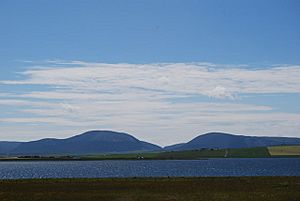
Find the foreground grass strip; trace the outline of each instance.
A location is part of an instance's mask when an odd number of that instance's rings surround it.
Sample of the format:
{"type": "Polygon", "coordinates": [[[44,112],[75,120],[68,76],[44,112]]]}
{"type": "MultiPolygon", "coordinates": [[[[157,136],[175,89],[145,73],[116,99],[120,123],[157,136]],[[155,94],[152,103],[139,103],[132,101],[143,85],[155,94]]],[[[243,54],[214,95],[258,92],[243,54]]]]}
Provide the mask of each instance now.
{"type": "Polygon", "coordinates": [[[4,180],[0,181],[0,201],[41,201],[39,200],[51,201],[57,200],[62,201],[78,200],[83,201],[105,200],[110,201],[187,201],[233,201],[237,200],[244,201],[298,201],[300,200],[300,177],[202,177],[198,178],[139,178],[117,179],[61,179],[17,180],[4,180]]]}

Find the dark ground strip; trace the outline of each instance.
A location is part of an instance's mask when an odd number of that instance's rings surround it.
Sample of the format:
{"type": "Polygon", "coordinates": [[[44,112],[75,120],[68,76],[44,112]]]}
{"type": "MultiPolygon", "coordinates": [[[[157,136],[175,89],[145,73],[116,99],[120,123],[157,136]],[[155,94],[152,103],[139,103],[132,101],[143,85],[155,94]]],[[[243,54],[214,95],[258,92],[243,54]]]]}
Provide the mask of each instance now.
{"type": "Polygon", "coordinates": [[[39,201],[43,200],[48,201],[71,201],[75,200],[82,201],[92,201],[96,200],[115,201],[145,201],[149,200],[154,201],[218,201],[286,201],[300,201],[300,177],[200,177],[198,178],[138,178],[116,179],[40,179],[18,180],[0,180],[0,201],[39,201]]]}

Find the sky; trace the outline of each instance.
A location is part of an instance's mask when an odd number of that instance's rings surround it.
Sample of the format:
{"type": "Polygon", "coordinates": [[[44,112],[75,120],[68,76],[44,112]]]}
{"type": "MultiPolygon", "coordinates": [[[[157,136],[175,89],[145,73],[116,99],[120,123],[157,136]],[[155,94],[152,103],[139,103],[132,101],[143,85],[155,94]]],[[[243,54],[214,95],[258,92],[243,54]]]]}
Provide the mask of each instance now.
{"type": "Polygon", "coordinates": [[[213,131],[220,131],[238,134],[264,136],[300,136],[300,0],[251,0],[246,1],[234,0],[154,0],[150,1],[134,0],[48,0],[34,1],[0,0],[0,141],[9,140],[27,141],[49,137],[64,138],[90,130],[112,130],[130,133],[139,139],[162,145],[188,141],[200,134],[213,131]]]}

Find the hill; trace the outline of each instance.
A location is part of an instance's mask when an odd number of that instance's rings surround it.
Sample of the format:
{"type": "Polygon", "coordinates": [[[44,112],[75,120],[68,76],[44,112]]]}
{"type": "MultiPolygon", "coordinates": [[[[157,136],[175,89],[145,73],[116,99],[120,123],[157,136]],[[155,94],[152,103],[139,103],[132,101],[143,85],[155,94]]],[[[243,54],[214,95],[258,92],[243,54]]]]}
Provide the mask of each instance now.
{"type": "Polygon", "coordinates": [[[6,155],[8,154],[13,150],[18,147],[21,143],[22,142],[14,142],[0,141],[0,155],[6,155]]]}
{"type": "Polygon", "coordinates": [[[81,155],[85,154],[106,153],[119,153],[134,152],[138,151],[142,152],[147,151],[157,151],[162,149],[158,146],[145,142],[141,141],[130,135],[125,133],[116,132],[110,131],[90,131],[85,133],[68,138],[64,139],[42,139],[40,140],[22,143],[20,145],[10,152],[13,155],[81,155]]]}
{"type": "Polygon", "coordinates": [[[280,145],[300,145],[300,138],[276,137],[263,137],[253,136],[235,135],[226,133],[212,132],[214,133],[209,133],[197,136],[197,137],[186,143],[166,147],[166,150],[170,151],[171,150],[193,150],[207,148],[219,149],[232,148],[243,148],[260,147],[264,147],[280,145]]]}
{"type": "MultiPolygon", "coordinates": [[[[0,156],[14,155],[19,156],[31,156],[38,155],[42,156],[53,155],[93,155],[110,153],[109,154],[156,152],[162,152],[198,150],[206,149],[207,150],[212,149],[216,150],[262,147],[290,145],[300,145],[300,138],[276,137],[264,137],[252,136],[236,135],[225,133],[216,132],[204,134],[197,137],[186,143],[177,144],[165,147],[164,149],[156,145],[147,142],[141,141],[126,133],[117,132],[104,130],[100,131],[91,131],[78,135],[64,139],[47,138],[35,141],[25,142],[0,142],[0,156]]],[[[262,155],[265,155],[266,151],[261,151],[262,155]]],[[[208,154],[214,154],[217,152],[209,152],[208,154]]],[[[241,154],[245,156],[251,152],[247,152],[247,154],[241,154]]],[[[224,155],[224,153],[219,152],[218,154],[224,155]]]]}

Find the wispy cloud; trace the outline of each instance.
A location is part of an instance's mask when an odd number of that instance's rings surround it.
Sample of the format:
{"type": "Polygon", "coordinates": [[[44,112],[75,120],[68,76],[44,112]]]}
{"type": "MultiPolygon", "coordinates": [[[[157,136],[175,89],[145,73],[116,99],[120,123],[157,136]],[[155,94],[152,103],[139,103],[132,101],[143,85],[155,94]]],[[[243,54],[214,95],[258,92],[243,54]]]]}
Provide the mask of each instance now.
{"type": "Polygon", "coordinates": [[[19,73],[24,77],[20,80],[1,80],[0,85],[12,85],[16,87],[26,85],[41,86],[38,91],[34,88],[22,93],[14,94],[7,90],[0,97],[0,106],[15,106],[19,114],[25,114],[21,117],[17,116],[0,118],[0,123],[41,124],[57,126],[64,126],[75,131],[93,128],[105,128],[118,129],[130,132],[134,132],[143,137],[154,142],[167,143],[186,139],[200,132],[215,130],[253,134],[280,134],[279,131],[293,135],[300,130],[300,126],[296,122],[300,122],[300,115],[281,112],[277,112],[271,106],[256,104],[243,104],[239,102],[240,96],[247,94],[294,93],[300,93],[300,66],[273,66],[261,69],[249,69],[244,66],[222,65],[207,63],[174,63],[152,64],[117,64],[91,63],[79,61],[49,61],[43,65],[35,66],[19,73]],[[219,102],[202,101],[192,99],[196,97],[209,97],[219,102]],[[175,137],[169,138],[172,133],[175,137]],[[188,100],[182,102],[181,99],[188,100]]]}
{"type": "Polygon", "coordinates": [[[59,87],[74,91],[93,92],[97,91],[102,93],[106,92],[111,93],[117,92],[144,91],[155,93],[168,93],[181,95],[194,94],[205,95],[218,98],[232,98],[238,94],[243,93],[300,93],[300,83],[298,75],[300,74],[300,66],[279,66],[266,69],[259,69],[253,70],[245,68],[240,68],[226,67],[203,63],[148,64],[116,64],[90,63],[75,61],[73,62],[65,62],[57,64],[68,66],[53,67],[45,66],[41,66],[33,68],[21,73],[27,77],[23,80],[11,80],[1,81],[2,84],[30,84],[47,85],[59,87]]]}

